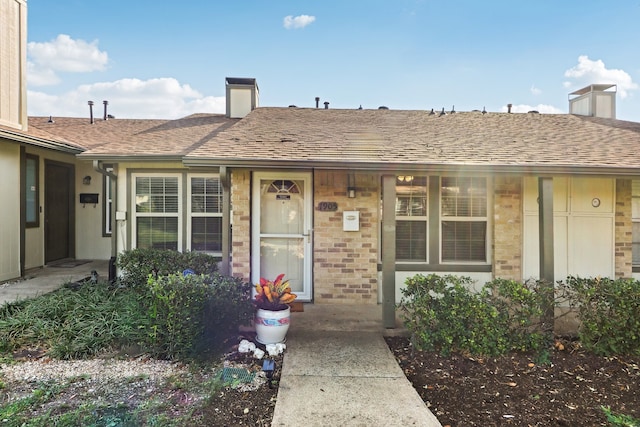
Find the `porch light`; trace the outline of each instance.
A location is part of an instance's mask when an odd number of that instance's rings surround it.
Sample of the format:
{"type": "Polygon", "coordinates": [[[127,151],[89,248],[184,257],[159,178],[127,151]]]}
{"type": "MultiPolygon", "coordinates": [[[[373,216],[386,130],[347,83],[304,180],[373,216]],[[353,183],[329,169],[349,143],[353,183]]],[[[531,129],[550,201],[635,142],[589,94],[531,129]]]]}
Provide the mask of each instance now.
{"type": "Polygon", "coordinates": [[[89,185],[91,184],[91,180],[92,180],[91,176],[88,175],[83,178],[83,184],[85,185],[89,185]]]}
{"type": "Polygon", "coordinates": [[[398,181],[403,182],[410,183],[413,181],[414,177],[412,176],[398,176],[398,181]]]}
{"type": "Polygon", "coordinates": [[[347,197],[350,198],[354,198],[356,197],[355,176],[354,174],[348,174],[347,177],[347,197]]]}

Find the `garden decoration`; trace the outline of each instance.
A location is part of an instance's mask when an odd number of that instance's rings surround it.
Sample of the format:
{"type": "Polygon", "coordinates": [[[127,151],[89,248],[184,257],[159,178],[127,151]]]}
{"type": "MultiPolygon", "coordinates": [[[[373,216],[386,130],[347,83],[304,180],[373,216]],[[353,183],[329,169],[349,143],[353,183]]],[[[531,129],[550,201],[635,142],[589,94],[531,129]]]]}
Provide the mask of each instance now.
{"type": "Polygon", "coordinates": [[[274,281],[262,278],[256,286],[256,291],[255,302],[257,309],[255,320],[255,326],[257,335],[256,340],[262,344],[274,344],[284,342],[290,323],[290,308],[289,304],[296,299],[296,294],[292,293],[289,284],[289,280],[284,280],[284,274],[279,274],[274,281]]]}

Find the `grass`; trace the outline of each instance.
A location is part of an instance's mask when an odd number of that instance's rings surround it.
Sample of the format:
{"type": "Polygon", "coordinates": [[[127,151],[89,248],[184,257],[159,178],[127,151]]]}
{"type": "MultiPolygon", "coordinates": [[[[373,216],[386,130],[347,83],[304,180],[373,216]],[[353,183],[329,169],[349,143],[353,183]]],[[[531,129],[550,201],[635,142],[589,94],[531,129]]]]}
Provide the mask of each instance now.
{"type": "MultiPolygon", "coordinates": [[[[112,384],[95,386],[87,375],[81,373],[66,380],[38,383],[21,390],[11,390],[0,372],[0,425],[4,427],[23,426],[37,427],[52,426],[177,426],[192,424],[194,414],[219,397],[222,382],[214,373],[220,363],[212,353],[208,359],[190,363],[188,374],[177,374],[148,386],[149,376],[142,374],[133,376],[112,384]],[[176,402],[176,396],[190,396],[190,403],[176,402]],[[95,389],[104,388],[102,397],[95,389]]],[[[116,350],[133,347],[144,349],[150,327],[149,316],[141,290],[111,287],[105,284],[86,284],[77,289],[63,288],[36,298],[3,305],[0,309],[0,364],[20,363],[12,358],[15,351],[41,349],[53,358],[64,359],[86,358],[101,354],[115,354],[116,350]]]]}

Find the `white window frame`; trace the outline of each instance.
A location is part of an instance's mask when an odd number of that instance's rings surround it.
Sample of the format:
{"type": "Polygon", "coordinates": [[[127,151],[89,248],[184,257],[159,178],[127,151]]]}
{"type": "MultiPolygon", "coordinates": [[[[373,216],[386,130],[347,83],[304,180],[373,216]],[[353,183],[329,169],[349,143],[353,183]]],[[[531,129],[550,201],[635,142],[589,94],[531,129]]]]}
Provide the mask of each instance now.
{"type": "Polygon", "coordinates": [[[492,182],[490,178],[485,176],[447,175],[443,175],[439,177],[439,203],[440,207],[439,218],[439,260],[440,264],[449,265],[457,264],[460,265],[488,265],[491,261],[490,245],[491,227],[491,222],[488,220],[491,218],[492,196],[491,192],[492,182]],[[484,179],[486,184],[486,205],[485,216],[443,216],[443,196],[442,192],[443,178],[461,178],[484,179]],[[443,257],[444,252],[443,247],[443,222],[483,222],[485,225],[485,261],[463,260],[444,260],[443,257]]]}
{"type": "MultiPolygon", "coordinates": [[[[106,237],[112,236],[113,228],[112,208],[113,204],[112,189],[112,178],[107,175],[103,175],[104,181],[104,200],[103,209],[104,221],[103,236],[106,237]]],[[[104,169],[108,172],[113,172],[115,167],[111,166],[105,166],[104,169]]]]}
{"type": "Polygon", "coordinates": [[[182,242],[183,242],[183,199],[182,180],[183,174],[179,173],[131,173],[131,210],[132,216],[131,235],[131,245],[132,249],[137,247],[137,219],[140,217],[177,217],[177,226],[178,230],[177,245],[177,250],[182,252],[183,248],[182,242]],[[136,184],[137,178],[147,178],[149,177],[176,178],[178,187],[178,207],[177,212],[173,213],[149,212],[137,212],[136,205],[136,184]]]}
{"type": "MultiPolygon", "coordinates": [[[[219,174],[207,174],[201,173],[199,174],[187,174],[187,181],[188,194],[187,201],[187,213],[186,217],[187,225],[187,241],[186,245],[189,250],[193,250],[192,245],[192,218],[197,217],[217,217],[222,218],[223,212],[222,199],[220,203],[220,212],[212,213],[202,212],[192,213],[192,178],[216,178],[220,180],[219,174]]],[[[206,253],[213,256],[222,256],[222,250],[218,251],[200,251],[198,252],[206,253]]]]}

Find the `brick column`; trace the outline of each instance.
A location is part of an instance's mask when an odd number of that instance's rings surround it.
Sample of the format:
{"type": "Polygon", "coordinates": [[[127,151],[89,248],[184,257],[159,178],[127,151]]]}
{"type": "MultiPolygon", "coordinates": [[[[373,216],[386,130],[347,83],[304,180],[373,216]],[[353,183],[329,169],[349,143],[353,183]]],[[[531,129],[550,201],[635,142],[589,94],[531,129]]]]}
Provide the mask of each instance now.
{"type": "Polygon", "coordinates": [[[522,198],[522,178],[510,176],[496,176],[494,180],[493,245],[493,277],[522,281],[522,247],[523,243],[522,218],[523,213],[522,198]]]}
{"type": "Polygon", "coordinates": [[[616,179],[616,186],[615,226],[615,274],[616,278],[632,278],[632,272],[632,181],[628,179],[616,179]]]}

